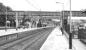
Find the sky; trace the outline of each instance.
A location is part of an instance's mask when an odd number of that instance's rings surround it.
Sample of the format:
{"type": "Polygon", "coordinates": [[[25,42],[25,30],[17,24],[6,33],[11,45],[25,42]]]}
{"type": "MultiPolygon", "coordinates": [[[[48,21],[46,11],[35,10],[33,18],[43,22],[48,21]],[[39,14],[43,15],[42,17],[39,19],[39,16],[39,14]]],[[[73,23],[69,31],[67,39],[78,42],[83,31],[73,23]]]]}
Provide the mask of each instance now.
{"type": "MultiPolygon", "coordinates": [[[[62,11],[63,10],[62,5],[63,4],[57,3],[55,2],[59,2],[64,3],[64,10],[69,10],[69,0],[0,0],[0,2],[7,6],[11,7],[13,10],[22,11],[62,11]]],[[[71,1],[72,5],[72,10],[81,10],[86,9],[86,0],[71,0],[72,2],[71,1]]]]}

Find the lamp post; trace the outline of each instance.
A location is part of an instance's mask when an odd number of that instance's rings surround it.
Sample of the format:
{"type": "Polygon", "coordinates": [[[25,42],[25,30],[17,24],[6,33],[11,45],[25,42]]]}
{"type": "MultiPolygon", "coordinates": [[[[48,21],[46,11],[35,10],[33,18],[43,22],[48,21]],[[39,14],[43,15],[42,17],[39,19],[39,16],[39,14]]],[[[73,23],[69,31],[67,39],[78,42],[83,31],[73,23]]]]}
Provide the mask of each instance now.
{"type": "Polygon", "coordinates": [[[72,49],[72,34],[71,23],[72,23],[71,20],[72,15],[71,6],[71,0],[69,0],[70,6],[70,16],[69,16],[70,28],[69,39],[69,49],[72,49]]]}
{"type": "Polygon", "coordinates": [[[64,15],[64,3],[59,2],[55,2],[61,4],[62,4],[62,12],[60,14],[62,18],[61,19],[61,25],[62,35],[63,33],[63,29],[64,23],[63,25],[64,15]]]}

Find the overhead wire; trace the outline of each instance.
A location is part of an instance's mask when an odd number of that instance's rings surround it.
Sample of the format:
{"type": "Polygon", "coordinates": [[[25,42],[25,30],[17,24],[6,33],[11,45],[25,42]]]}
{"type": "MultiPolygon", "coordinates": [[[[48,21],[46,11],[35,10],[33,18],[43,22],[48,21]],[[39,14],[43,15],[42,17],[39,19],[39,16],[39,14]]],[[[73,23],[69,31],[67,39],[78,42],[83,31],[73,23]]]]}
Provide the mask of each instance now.
{"type": "Polygon", "coordinates": [[[38,10],[40,10],[40,9],[33,5],[29,0],[24,0],[34,8],[38,10]]]}

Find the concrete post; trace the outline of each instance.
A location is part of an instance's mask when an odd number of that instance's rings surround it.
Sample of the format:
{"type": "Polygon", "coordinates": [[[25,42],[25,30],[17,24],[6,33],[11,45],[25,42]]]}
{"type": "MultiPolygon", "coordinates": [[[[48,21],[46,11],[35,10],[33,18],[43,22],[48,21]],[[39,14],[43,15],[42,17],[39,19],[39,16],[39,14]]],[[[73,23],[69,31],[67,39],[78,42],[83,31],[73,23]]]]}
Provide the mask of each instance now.
{"type": "Polygon", "coordinates": [[[16,11],[16,31],[18,28],[18,13],[16,11]]]}

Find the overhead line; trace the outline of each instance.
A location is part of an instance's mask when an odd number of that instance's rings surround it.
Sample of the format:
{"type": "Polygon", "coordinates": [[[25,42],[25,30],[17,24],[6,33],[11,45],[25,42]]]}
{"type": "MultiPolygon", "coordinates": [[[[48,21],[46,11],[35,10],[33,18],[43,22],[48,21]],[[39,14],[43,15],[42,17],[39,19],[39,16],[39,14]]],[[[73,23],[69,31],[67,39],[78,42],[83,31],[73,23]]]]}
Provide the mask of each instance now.
{"type": "Polygon", "coordinates": [[[39,9],[32,4],[29,0],[24,0],[33,7],[38,10],[41,10],[39,9]]]}

